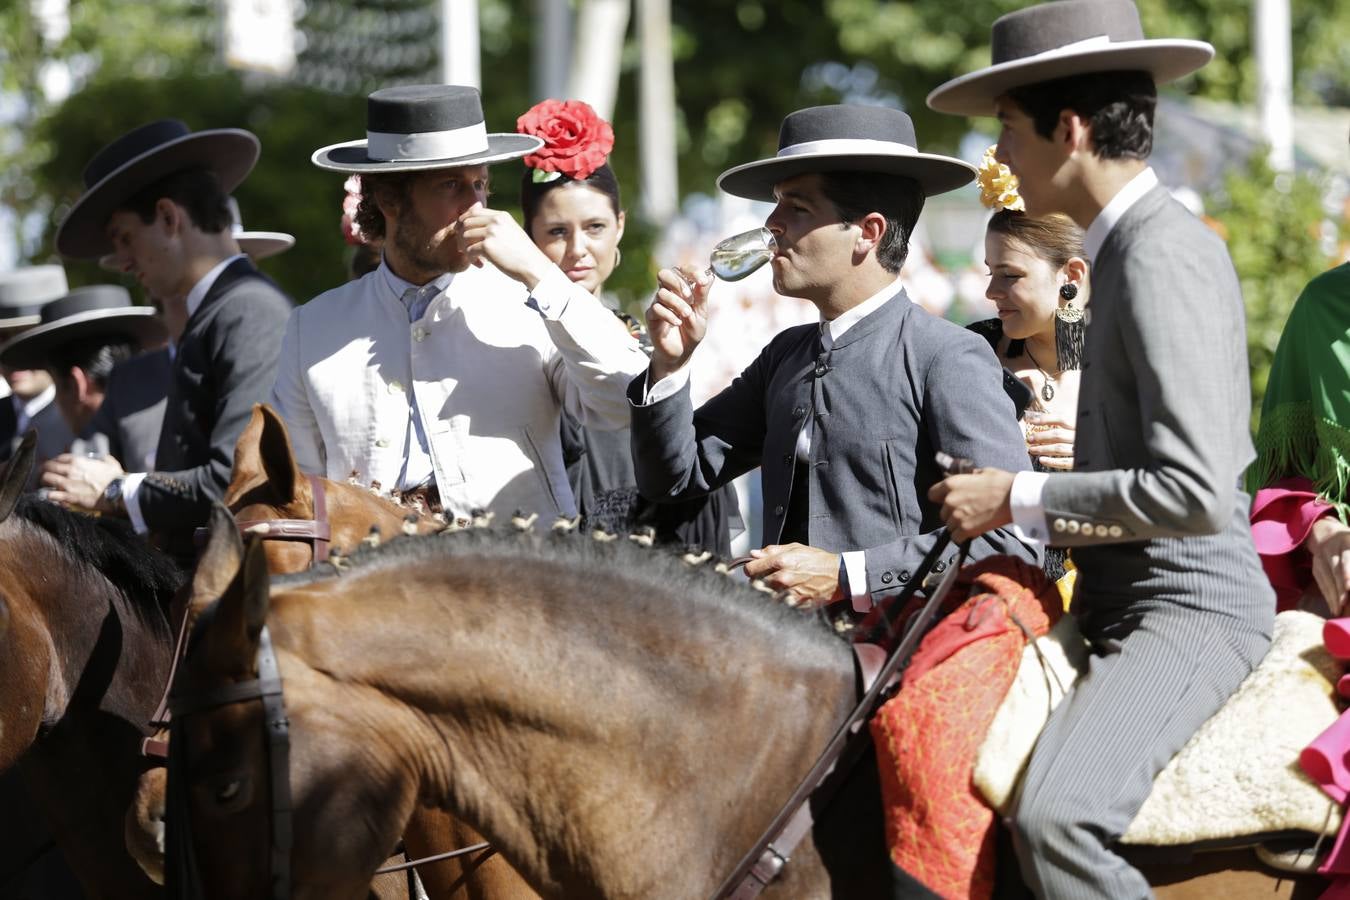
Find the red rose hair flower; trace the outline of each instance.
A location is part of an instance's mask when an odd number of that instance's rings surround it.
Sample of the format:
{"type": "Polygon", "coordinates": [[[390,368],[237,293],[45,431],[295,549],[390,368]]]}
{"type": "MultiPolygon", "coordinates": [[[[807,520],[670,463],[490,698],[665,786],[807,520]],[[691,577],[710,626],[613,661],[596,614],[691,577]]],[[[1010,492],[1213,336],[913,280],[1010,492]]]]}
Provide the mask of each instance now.
{"type": "Polygon", "coordinates": [[[544,139],[544,145],[534,153],[524,157],[524,165],[542,172],[560,173],[576,180],[585,179],[604,164],[614,145],[614,134],[610,124],[598,116],[592,107],[581,101],[544,100],[517,119],[517,132],[544,139]]]}

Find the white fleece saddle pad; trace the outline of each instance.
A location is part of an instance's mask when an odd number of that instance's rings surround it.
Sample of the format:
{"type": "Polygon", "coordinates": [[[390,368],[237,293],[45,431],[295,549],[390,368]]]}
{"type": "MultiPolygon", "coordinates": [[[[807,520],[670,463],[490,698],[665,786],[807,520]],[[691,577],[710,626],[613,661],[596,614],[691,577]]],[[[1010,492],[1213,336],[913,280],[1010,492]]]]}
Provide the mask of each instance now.
{"type": "MultiPolygon", "coordinates": [[[[1225,706],[1198,731],[1155,780],[1154,789],[1122,841],[1138,845],[1175,845],[1289,830],[1335,835],[1341,823],[1341,810],[1298,768],[1298,754],[1340,716],[1334,689],[1341,668],[1322,645],[1323,618],[1293,610],[1276,616],[1272,645],[1266,657],[1225,706]]],[[[977,760],[972,781],[989,804],[1006,816],[1032,749],[1051,712],[1086,666],[1087,648],[1072,619],[1066,615],[1050,632],[1025,649],[1016,680],[995,717],[977,760]]]]}

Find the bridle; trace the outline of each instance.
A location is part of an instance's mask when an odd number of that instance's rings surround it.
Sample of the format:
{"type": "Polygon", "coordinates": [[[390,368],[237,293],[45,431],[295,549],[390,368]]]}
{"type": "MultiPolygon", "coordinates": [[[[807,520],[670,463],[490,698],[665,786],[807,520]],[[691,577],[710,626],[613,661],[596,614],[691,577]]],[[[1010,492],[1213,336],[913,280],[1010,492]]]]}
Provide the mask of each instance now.
{"type": "Polygon", "coordinates": [[[241,534],[257,534],[266,539],[307,542],[311,544],[314,565],[328,561],[331,538],[331,527],[327,510],[326,491],[320,478],[309,473],[306,477],[311,487],[314,512],[312,519],[286,519],[282,518],[237,520],[237,526],[241,534]]]}

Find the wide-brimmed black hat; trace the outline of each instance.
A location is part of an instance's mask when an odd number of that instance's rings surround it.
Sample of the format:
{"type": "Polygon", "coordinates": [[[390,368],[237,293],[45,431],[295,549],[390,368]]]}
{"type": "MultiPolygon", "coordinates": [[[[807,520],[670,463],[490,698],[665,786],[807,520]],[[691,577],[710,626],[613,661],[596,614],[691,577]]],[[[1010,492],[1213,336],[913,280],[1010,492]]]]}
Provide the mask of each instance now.
{"type": "Polygon", "coordinates": [[[1185,39],[1145,39],[1135,3],[1130,0],[1055,0],[1006,14],[992,24],[991,66],[946,82],[930,93],[926,104],[935,111],[970,116],[995,115],[994,99],[1014,88],[1074,75],[1115,71],[1143,71],[1151,74],[1156,84],[1168,83],[1200,69],[1214,56],[1213,46],[1205,42],[1185,39]]]}
{"type": "Polygon", "coordinates": [[[900,175],[916,179],[926,196],[944,193],[970,183],[976,176],[976,168],[957,158],[918,152],[913,122],[905,112],[885,107],[850,105],[833,105],[808,108],[790,113],[781,124],[777,156],[733,167],[718,176],[718,188],[739,197],[774,202],[773,185],[797,175],[835,171],[853,171],[900,175]]]}
{"type": "Polygon", "coordinates": [[[111,341],[121,338],[134,340],[142,347],[163,340],[168,333],[152,308],[133,305],[127,289],[116,285],[96,285],[74,289],[64,296],[45,305],[41,312],[41,322],[0,346],[0,363],[15,369],[33,369],[43,367],[57,348],[83,338],[94,336],[105,336],[111,341]]]}
{"type": "Polygon", "coordinates": [[[48,264],[21,268],[13,271],[0,273],[0,331],[10,331],[14,329],[30,327],[39,323],[43,306],[67,294],[69,290],[64,270],[60,265],[48,264]]]}
{"type": "Polygon", "coordinates": [[[181,170],[200,167],[215,173],[223,192],[230,193],[246,178],[256,162],[260,151],[258,138],[246,130],[230,128],[191,132],[182,121],[167,119],[151,123],[127,133],[99,151],[88,164],[83,175],[86,189],[67,213],[57,233],[56,246],[61,255],[73,258],[97,258],[113,249],[104,232],[108,219],[118,206],[152,183],[181,170]]]}
{"type": "Polygon", "coordinates": [[[455,85],[414,85],[380,89],[369,95],[367,106],[367,138],[323,147],[312,154],[312,162],[322,169],[353,173],[413,171],[486,164],[522,157],[543,146],[540,138],[513,133],[487,133],[478,89],[455,85]]]}

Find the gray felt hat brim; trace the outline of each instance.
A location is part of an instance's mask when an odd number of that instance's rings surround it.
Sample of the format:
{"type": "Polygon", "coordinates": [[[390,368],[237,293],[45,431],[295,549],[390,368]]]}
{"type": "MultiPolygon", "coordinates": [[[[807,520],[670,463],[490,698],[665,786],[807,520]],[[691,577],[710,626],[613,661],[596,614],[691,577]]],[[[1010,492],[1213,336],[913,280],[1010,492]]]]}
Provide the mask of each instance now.
{"type": "Polygon", "coordinates": [[[201,166],[215,173],[224,193],[229,194],[243,182],[254,166],[260,153],[260,145],[256,135],[241,129],[226,128],[192,132],[174,140],[167,141],[128,161],[105,176],[81,195],[64,218],[57,233],[56,248],[64,256],[77,259],[95,259],[112,251],[112,246],[105,234],[106,221],[119,206],[141,189],[166,176],[184,169],[201,166]]]}
{"type": "Polygon", "coordinates": [[[992,116],[996,114],[994,101],[1011,89],[1071,76],[1112,71],[1142,71],[1150,73],[1157,85],[1175,81],[1200,69],[1212,59],[1215,50],[1207,42],[1184,39],[1146,39],[1068,48],[997,64],[948,81],[931,92],[926,101],[928,106],[937,112],[969,116],[992,116]]]}
{"type": "Polygon", "coordinates": [[[798,175],[836,171],[863,172],[905,176],[916,180],[927,197],[958,189],[973,181],[977,173],[976,168],[961,160],[936,154],[895,152],[874,154],[809,153],[760,160],[733,167],[720,175],[716,186],[733,196],[774,203],[774,185],[798,175]]]}
{"type": "Polygon", "coordinates": [[[124,307],[117,309],[102,309],[79,313],[31,328],[5,342],[0,348],[0,363],[14,369],[32,369],[45,367],[53,349],[88,336],[125,334],[139,341],[142,346],[166,339],[167,331],[151,307],[124,307]]]}
{"type": "Polygon", "coordinates": [[[496,163],[519,158],[538,150],[543,144],[542,139],[526,135],[510,133],[487,133],[488,147],[484,151],[460,157],[418,160],[372,160],[367,153],[368,141],[364,139],[331,145],[315,151],[311,158],[314,165],[325,170],[355,174],[368,173],[421,171],[496,163]]]}

